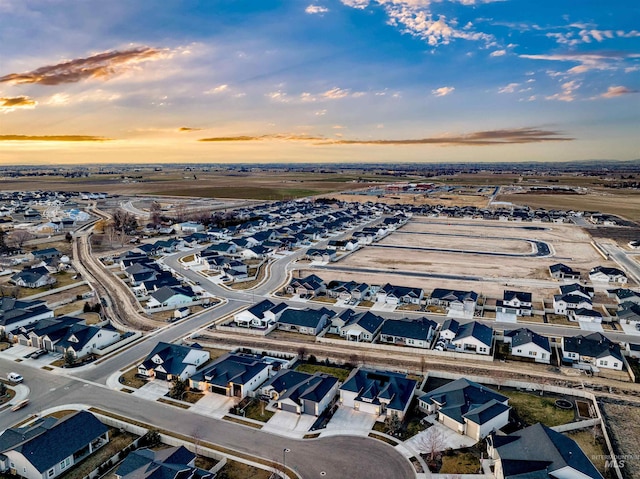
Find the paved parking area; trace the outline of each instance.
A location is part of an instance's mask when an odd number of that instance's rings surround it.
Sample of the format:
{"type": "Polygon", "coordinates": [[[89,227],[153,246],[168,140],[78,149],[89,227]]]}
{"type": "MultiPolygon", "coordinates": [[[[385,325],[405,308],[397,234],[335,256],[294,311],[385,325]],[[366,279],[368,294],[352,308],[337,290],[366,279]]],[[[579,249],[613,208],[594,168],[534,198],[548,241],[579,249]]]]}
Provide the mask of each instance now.
{"type": "Polygon", "coordinates": [[[140,388],[136,390],[131,394],[138,397],[149,400],[154,401],[166,395],[170,389],[170,385],[168,382],[156,379],[149,382],[140,388]]]}
{"type": "Polygon", "coordinates": [[[325,430],[338,430],[352,432],[363,431],[367,431],[371,430],[376,421],[376,416],[368,413],[357,411],[351,408],[340,406],[335,413],[327,425],[325,430]]]}
{"type": "Polygon", "coordinates": [[[304,414],[298,415],[298,414],[285,411],[277,411],[271,419],[263,426],[262,431],[271,432],[283,434],[295,432],[298,433],[304,433],[308,431],[315,422],[317,418],[315,416],[304,414]]]}
{"type": "Polygon", "coordinates": [[[640,340],[640,330],[636,329],[635,323],[629,324],[625,322],[621,322],[619,325],[624,332],[625,334],[632,335],[638,335],[640,340]]]}
{"type": "Polygon", "coordinates": [[[21,345],[17,344],[13,344],[13,346],[4,350],[4,351],[0,352],[0,356],[10,359],[24,359],[29,354],[39,349],[35,347],[21,345]]]}
{"type": "Polygon", "coordinates": [[[205,392],[203,397],[197,401],[194,405],[189,408],[189,411],[200,414],[216,418],[221,418],[228,413],[230,408],[239,402],[238,398],[224,396],[219,394],[209,392],[205,392]]]}
{"type": "Polygon", "coordinates": [[[604,332],[603,328],[601,324],[588,321],[579,321],[580,329],[585,331],[596,332],[604,332]]]}

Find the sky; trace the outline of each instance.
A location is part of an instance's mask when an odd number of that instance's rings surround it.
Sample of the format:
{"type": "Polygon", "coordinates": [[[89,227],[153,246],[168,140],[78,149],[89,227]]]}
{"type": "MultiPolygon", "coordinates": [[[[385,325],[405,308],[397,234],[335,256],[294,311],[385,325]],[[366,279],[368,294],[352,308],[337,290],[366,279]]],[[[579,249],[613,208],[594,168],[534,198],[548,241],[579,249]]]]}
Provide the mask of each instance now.
{"type": "Polygon", "coordinates": [[[640,158],[640,2],[627,0],[393,0],[0,0],[0,165],[17,164],[222,162],[463,162],[574,161],[593,159],[631,160],[640,158]]]}

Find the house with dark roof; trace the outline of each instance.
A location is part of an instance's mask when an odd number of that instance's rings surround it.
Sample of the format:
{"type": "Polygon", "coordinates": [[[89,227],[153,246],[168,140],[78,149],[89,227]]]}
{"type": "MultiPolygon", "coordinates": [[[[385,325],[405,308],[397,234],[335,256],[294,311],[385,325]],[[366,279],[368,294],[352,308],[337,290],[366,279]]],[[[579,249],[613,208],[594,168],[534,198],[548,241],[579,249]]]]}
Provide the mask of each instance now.
{"type": "Polygon", "coordinates": [[[553,301],[554,313],[560,315],[570,315],[572,311],[579,309],[592,309],[593,305],[591,299],[579,294],[561,294],[557,295],[554,295],[553,301]]]}
{"type": "Polygon", "coordinates": [[[574,270],[570,267],[561,263],[558,263],[553,265],[549,266],[549,271],[552,278],[557,279],[561,279],[580,280],[580,273],[574,270]]]}
{"type": "Polygon", "coordinates": [[[53,318],[54,314],[53,310],[49,309],[43,301],[37,300],[31,301],[23,300],[7,297],[0,297],[0,333],[7,333],[20,327],[29,325],[46,318],[53,318]]]}
{"type": "Polygon", "coordinates": [[[277,328],[288,331],[293,331],[314,336],[318,334],[326,327],[329,322],[329,318],[333,316],[334,312],[324,307],[319,309],[306,308],[304,309],[294,309],[290,308],[284,309],[277,320],[277,328]]]}
{"type": "Polygon", "coordinates": [[[420,348],[429,348],[434,337],[437,326],[436,322],[424,317],[413,319],[408,318],[398,319],[387,319],[384,323],[380,331],[379,342],[386,344],[401,345],[420,348]]]}
{"type": "Polygon", "coordinates": [[[225,396],[242,398],[259,388],[269,377],[272,371],[273,364],[258,355],[230,352],[216,359],[204,369],[190,377],[190,386],[195,389],[221,394],[225,396]]]}
{"type": "Polygon", "coordinates": [[[468,380],[464,378],[460,378],[425,394],[419,397],[418,407],[428,414],[436,414],[439,422],[457,433],[469,436],[477,441],[481,440],[492,432],[501,429],[509,423],[509,412],[511,408],[508,404],[508,397],[477,383],[468,380]]]}
{"type": "Polygon", "coordinates": [[[524,292],[508,290],[503,291],[503,300],[496,300],[496,320],[504,322],[516,322],[518,317],[527,316],[532,316],[532,294],[529,292],[524,292]]]}
{"type": "Polygon", "coordinates": [[[309,248],[306,253],[305,257],[311,260],[318,261],[326,262],[326,263],[335,261],[337,257],[336,249],[323,249],[309,248]]]}
{"type": "Polygon", "coordinates": [[[575,367],[582,369],[588,369],[596,372],[601,368],[619,370],[623,370],[623,362],[621,350],[618,344],[613,342],[600,333],[593,333],[586,336],[582,335],[571,337],[562,337],[562,343],[563,362],[571,364],[575,367]]]}
{"type": "Polygon", "coordinates": [[[373,342],[378,335],[384,323],[385,319],[369,311],[365,311],[357,312],[351,309],[346,309],[339,314],[332,317],[329,331],[339,335],[349,341],[366,342],[373,342]]]}
{"type": "Polygon", "coordinates": [[[287,293],[292,294],[297,294],[302,297],[305,296],[312,297],[320,294],[326,292],[326,285],[320,277],[312,274],[303,278],[293,278],[290,282],[286,289],[287,293]]]}
{"type": "Polygon", "coordinates": [[[275,403],[277,409],[300,414],[308,414],[318,416],[323,413],[332,402],[336,395],[340,384],[338,379],[334,376],[318,372],[312,374],[286,369],[282,369],[261,388],[262,393],[269,396],[275,403]]]}
{"type": "Polygon", "coordinates": [[[16,475],[28,479],[52,479],[67,471],[104,445],[109,441],[108,428],[93,415],[86,411],[78,411],[58,419],[51,417],[40,418],[26,426],[6,429],[0,436],[0,471],[16,475]]]}
{"type": "Polygon", "coordinates": [[[458,333],[459,328],[460,329],[460,322],[454,319],[449,318],[444,321],[440,330],[439,339],[446,341],[450,341],[454,339],[458,333]]]}
{"type": "Polygon", "coordinates": [[[133,451],[124,459],[115,472],[116,479],[212,479],[216,476],[208,471],[195,467],[196,454],[191,452],[183,446],[176,446],[158,450],[143,448],[133,451]]]}
{"type": "Polygon", "coordinates": [[[450,343],[455,347],[455,351],[460,352],[472,353],[486,355],[490,355],[493,341],[493,329],[490,327],[476,321],[473,321],[460,326],[456,335],[450,343]]]}
{"type": "Polygon", "coordinates": [[[431,297],[427,300],[427,304],[445,307],[447,310],[447,315],[450,317],[470,319],[473,318],[478,298],[478,294],[473,291],[465,291],[437,288],[432,291],[431,297]]]}
{"type": "Polygon", "coordinates": [[[578,283],[574,283],[566,285],[561,285],[559,288],[561,295],[578,295],[590,300],[592,299],[595,293],[594,288],[589,286],[584,286],[578,283]]]}
{"type": "Polygon", "coordinates": [[[509,345],[511,356],[526,358],[538,363],[550,364],[551,354],[551,346],[548,338],[538,334],[526,328],[522,328],[504,332],[504,342],[509,345]]]}
{"type": "Polygon", "coordinates": [[[371,288],[367,283],[360,283],[353,281],[331,281],[327,287],[327,295],[330,297],[339,299],[343,301],[356,300],[356,301],[367,300],[370,298],[371,288]]]}
{"type": "Polygon", "coordinates": [[[625,303],[632,303],[640,306],[640,293],[626,288],[618,288],[616,289],[607,290],[608,296],[611,298],[615,298],[618,304],[620,309],[622,309],[625,303]]]}
{"type": "Polygon", "coordinates": [[[269,300],[265,299],[249,308],[234,314],[234,321],[240,327],[264,329],[276,323],[283,311],[288,307],[286,303],[282,303],[276,304],[269,300]]]}
{"type": "Polygon", "coordinates": [[[110,325],[104,327],[100,327],[77,323],[68,327],[64,335],[55,344],[55,350],[63,354],[70,354],[75,358],[81,358],[116,343],[120,338],[120,333],[110,325]]]}
{"type": "Polygon", "coordinates": [[[58,259],[62,256],[62,252],[54,248],[48,248],[44,249],[33,250],[30,254],[33,260],[42,260],[54,258],[58,258],[58,259]]]}
{"type": "Polygon", "coordinates": [[[197,301],[197,297],[190,286],[181,287],[175,286],[163,286],[152,293],[146,304],[146,308],[176,308],[192,302],[197,301]]]}
{"type": "Polygon", "coordinates": [[[202,349],[199,345],[195,344],[191,347],[163,342],[159,342],[149,354],[142,363],[138,365],[138,374],[146,377],[150,379],[154,378],[168,381],[172,381],[176,376],[184,381],[195,374],[209,359],[210,355],[208,351],[202,349]]]}
{"type": "Polygon", "coordinates": [[[11,276],[10,281],[17,286],[29,288],[38,288],[54,284],[57,282],[56,278],[52,276],[47,268],[43,266],[39,267],[27,268],[11,276]]]}
{"type": "Polygon", "coordinates": [[[630,302],[626,303],[622,303],[622,308],[618,310],[617,315],[620,322],[633,323],[640,323],[640,305],[630,302]]]}
{"type": "Polygon", "coordinates": [[[383,420],[388,415],[397,415],[401,421],[407,412],[417,386],[417,382],[400,373],[362,368],[353,371],[339,389],[340,402],[342,406],[375,415],[379,420],[383,420]]]}
{"type": "Polygon", "coordinates": [[[9,341],[26,346],[30,346],[49,351],[54,351],[54,345],[66,332],[70,326],[84,321],[81,317],[61,316],[41,319],[34,323],[27,325],[18,327],[8,332],[7,334],[9,341]]]}
{"type": "Polygon", "coordinates": [[[603,479],[603,477],[574,440],[539,423],[507,435],[496,433],[492,434],[487,438],[488,454],[495,462],[495,468],[494,472],[496,479],[563,479],[567,478],[584,479],[603,479]]]}
{"type": "Polygon", "coordinates": [[[587,308],[579,308],[570,310],[568,316],[571,321],[575,321],[593,323],[601,323],[603,319],[603,315],[599,312],[595,310],[587,308]]]}
{"type": "Polygon", "coordinates": [[[626,284],[628,280],[626,274],[620,269],[611,267],[597,266],[592,269],[589,273],[589,277],[590,281],[615,283],[626,284]]]}

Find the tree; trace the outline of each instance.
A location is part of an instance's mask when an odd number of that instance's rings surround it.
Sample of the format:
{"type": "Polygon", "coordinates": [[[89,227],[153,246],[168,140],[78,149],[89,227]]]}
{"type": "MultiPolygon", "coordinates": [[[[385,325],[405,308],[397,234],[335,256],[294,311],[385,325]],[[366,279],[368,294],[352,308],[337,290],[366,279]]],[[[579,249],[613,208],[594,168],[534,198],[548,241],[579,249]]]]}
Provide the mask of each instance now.
{"type": "Polygon", "coordinates": [[[65,235],[65,240],[69,243],[71,243],[73,240],[73,235],[69,232],[68,231],[65,235]]]}
{"type": "Polygon", "coordinates": [[[161,442],[161,438],[160,433],[156,430],[152,429],[147,431],[142,437],[139,442],[139,447],[145,447],[152,448],[158,446],[161,442]]]}
{"type": "Polygon", "coordinates": [[[172,380],[172,385],[169,391],[168,396],[174,399],[182,399],[182,395],[187,391],[187,387],[188,383],[187,380],[182,381],[178,375],[172,380]]]}
{"type": "Polygon", "coordinates": [[[6,243],[6,237],[7,233],[4,229],[0,228],[0,254],[5,253],[9,251],[9,249],[6,243]]]}
{"type": "Polygon", "coordinates": [[[161,222],[161,217],[162,209],[160,203],[156,201],[153,201],[150,206],[150,222],[155,226],[159,225],[161,222]]]}
{"type": "Polygon", "coordinates": [[[76,358],[74,352],[70,349],[69,349],[65,351],[64,357],[64,361],[65,367],[69,367],[73,365],[75,362],[76,358]]]}
{"type": "Polygon", "coordinates": [[[22,229],[17,229],[12,232],[10,236],[10,240],[16,247],[21,248],[26,241],[30,240],[33,236],[29,231],[22,229]]]}
{"type": "Polygon", "coordinates": [[[297,353],[300,358],[301,361],[304,361],[305,356],[307,352],[307,350],[305,346],[301,346],[297,348],[297,353]]]}
{"type": "Polygon", "coordinates": [[[4,396],[7,392],[7,386],[2,382],[0,382],[0,396],[4,396]]]}
{"type": "Polygon", "coordinates": [[[385,419],[385,423],[386,432],[390,435],[395,435],[401,432],[403,426],[402,422],[396,412],[390,414],[388,413],[385,419]]]}
{"type": "Polygon", "coordinates": [[[416,446],[419,452],[429,456],[429,461],[434,461],[438,453],[443,451],[446,445],[445,436],[442,430],[437,425],[432,426],[420,435],[416,442],[416,446]]]}

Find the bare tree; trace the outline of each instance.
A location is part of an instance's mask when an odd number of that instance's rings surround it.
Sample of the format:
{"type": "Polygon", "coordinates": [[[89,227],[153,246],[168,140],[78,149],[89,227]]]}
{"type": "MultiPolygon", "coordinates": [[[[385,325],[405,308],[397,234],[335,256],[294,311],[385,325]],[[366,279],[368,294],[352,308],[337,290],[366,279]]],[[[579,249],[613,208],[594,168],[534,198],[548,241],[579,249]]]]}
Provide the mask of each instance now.
{"type": "Polygon", "coordinates": [[[161,222],[161,206],[159,202],[155,201],[154,200],[151,204],[150,209],[150,219],[151,223],[155,226],[159,225],[161,222]]]}
{"type": "Polygon", "coordinates": [[[416,441],[416,446],[419,452],[429,456],[429,461],[434,461],[439,453],[440,453],[445,449],[446,445],[445,436],[442,430],[436,426],[431,426],[427,431],[423,432],[416,441]]]}
{"type": "Polygon", "coordinates": [[[21,249],[25,242],[33,238],[33,234],[26,230],[22,229],[17,229],[12,232],[10,236],[10,241],[17,247],[21,249]]]}

